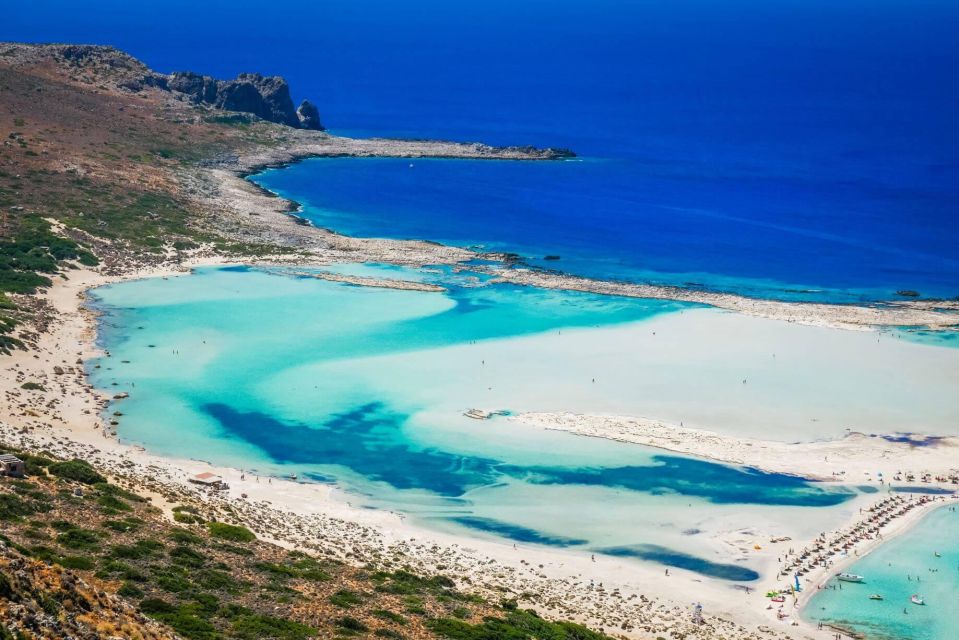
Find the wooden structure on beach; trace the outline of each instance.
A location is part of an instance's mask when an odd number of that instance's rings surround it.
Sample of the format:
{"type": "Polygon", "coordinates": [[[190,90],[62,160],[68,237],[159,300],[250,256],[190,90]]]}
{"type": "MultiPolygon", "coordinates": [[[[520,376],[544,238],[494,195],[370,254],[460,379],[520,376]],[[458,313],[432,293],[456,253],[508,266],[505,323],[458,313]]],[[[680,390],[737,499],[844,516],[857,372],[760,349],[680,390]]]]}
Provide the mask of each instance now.
{"type": "Polygon", "coordinates": [[[14,455],[10,454],[0,454],[0,475],[15,477],[23,477],[25,474],[25,463],[14,455]]]}
{"type": "Polygon", "coordinates": [[[229,485],[224,481],[222,477],[210,472],[203,472],[189,477],[189,482],[216,490],[224,490],[229,488],[229,485]]]}

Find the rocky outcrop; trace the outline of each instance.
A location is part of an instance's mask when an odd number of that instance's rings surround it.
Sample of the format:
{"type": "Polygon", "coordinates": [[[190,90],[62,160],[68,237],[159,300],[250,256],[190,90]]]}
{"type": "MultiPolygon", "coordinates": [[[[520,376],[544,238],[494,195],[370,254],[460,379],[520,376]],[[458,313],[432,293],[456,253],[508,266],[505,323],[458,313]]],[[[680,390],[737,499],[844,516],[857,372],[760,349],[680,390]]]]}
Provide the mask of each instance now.
{"type": "Polygon", "coordinates": [[[203,104],[226,110],[252,114],[264,120],[304,129],[322,129],[317,108],[307,100],[302,103],[299,110],[294,109],[287,80],[279,76],[264,76],[260,74],[243,73],[233,80],[223,81],[188,71],[172,73],[168,78],[167,87],[195,104],[203,104]]]}
{"type": "Polygon", "coordinates": [[[303,100],[296,112],[299,122],[300,128],[315,130],[322,130],[323,128],[320,119],[319,111],[315,105],[308,100],[303,100]]]}
{"type": "Polygon", "coordinates": [[[190,71],[179,71],[168,75],[155,72],[134,57],[113,47],[97,45],[63,44],[40,45],[0,42],[3,61],[7,66],[30,68],[53,61],[58,67],[68,69],[72,80],[89,84],[95,82],[114,86],[124,91],[137,93],[147,90],[159,90],[172,93],[177,97],[193,104],[251,115],[261,119],[301,129],[322,130],[318,108],[306,99],[296,108],[291,97],[289,85],[283,77],[262,75],[257,73],[243,73],[231,80],[222,80],[190,71]]]}
{"type": "Polygon", "coordinates": [[[191,102],[198,104],[203,103],[212,104],[216,101],[217,89],[217,81],[209,76],[204,76],[187,70],[186,72],[173,72],[168,79],[168,89],[182,94],[191,102]]]}
{"type": "Polygon", "coordinates": [[[164,625],[149,619],[123,598],[107,593],[97,581],[92,584],[75,572],[55,564],[51,565],[26,557],[0,539],[0,638],[29,638],[41,640],[112,638],[140,638],[144,640],[177,640],[178,636],[164,625]]]}
{"type": "Polygon", "coordinates": [[[299,123],[290,95],[288,83],[282,77],[276,76],[265,77],[259,74],[240,74],[235,81],[218,82],[216,99],[214,106],[227,110],[251,113],[265,120],[298,127],[299,123]]]}

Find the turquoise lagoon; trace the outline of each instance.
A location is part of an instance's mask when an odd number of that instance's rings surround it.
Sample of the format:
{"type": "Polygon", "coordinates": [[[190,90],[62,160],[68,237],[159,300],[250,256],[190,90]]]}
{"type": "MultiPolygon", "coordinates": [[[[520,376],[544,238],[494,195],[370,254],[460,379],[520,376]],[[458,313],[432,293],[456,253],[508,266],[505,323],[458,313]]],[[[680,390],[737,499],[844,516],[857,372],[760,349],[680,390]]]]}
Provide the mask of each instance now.
{"type": "MultiPolygon", "coordinates": [[[[743,386],[740,375],[807,376],[802,366],[775,374],[770,363],[789,360],[789,349],[770,359],[761,330],[738,346],[723,343],[715,352],[689,359],[674,351],[691,339],[663,328],[689,324],[698,336],[702,322],[715,323],[717,336],[738,316],[669,301],[633,300],[487,284],[481,277],[368,265],[339,267],[346,273],[427,280],[448,286],[445,294],[336,284],[279,268],[224,267],[199,269],[189,276],[120,283],[95,290],[95,306],[102,311],[100,341],[109,354],[88,364],[96,386],[131,396],[107,411],[122,410],[119,437],[164,455],[200,459],[275,476],[293,473],[306,480],[336,483],[354,504],[404,511],[426,526],[479,536],[551,545],[669,564],[727,579],[752,580],[757,569],[716,540],[721,533],[745,528],[811,535],[828,527],[852,508],[853,490],[827,488],[799,479],[706,462],[641,447],[529,428],[503,418],[477,422],[461,415],[470,407],[510,411],[567,410],[643,414],[657,400],[676,405],[671,393],[686,394],[685,410],[696,416],[695,403],[731,398],[720,412],[733,422],[765,414],[750,404],[768,396],[768,415],[792,415],[818,397],[824,424],[843,424],[844,414],[830,415],[841,398],[819,397],[830,391],[852,398],[852,412],[861,408],[846,379],[860,379],[839,365],[822,369],[821,380],[792,380],[778,396],[758,382],[743,386]],[[689,389],[671,390],[677,378],[691,380],[689,389]],[[668,363],[688,361],[689,371],[670,370],[668,363]]],[[[952,354],[957,351],[887,340],[893,347],[952,354]]],[[[843,351],[827,345],[818,351],[843,359],[843,351]]],[[[929,393],[949,397],[931,381],[929,393]]],[[[877,391],[897,402],[894,389],[877,391]]],[[[858,332],[834,332],[858,341],[858,332]]],[[[933,413],[953,412],[941,403],[933,413]]]]}
{"type": "Polygon", "coordinates": [[[843,584],[841,589],[825,589],[818,593],[808,605],[805,614],[809,619],[842,627],[865,635],[871,640],[953,640],[959,637],[959,607],[955,606],[959,586],[959,513],[951,506],[941,508],[927,516],[907,533],[885,544],[852,566],[849,571],[867,577],[863,584],[843,584]],[[926,603],[923,607],[912,604],[909,597],[914,594],[922,595],[926,603]],[[869,594],[880,594],[885,598],[881,601],[868,600],[869,594]]]}

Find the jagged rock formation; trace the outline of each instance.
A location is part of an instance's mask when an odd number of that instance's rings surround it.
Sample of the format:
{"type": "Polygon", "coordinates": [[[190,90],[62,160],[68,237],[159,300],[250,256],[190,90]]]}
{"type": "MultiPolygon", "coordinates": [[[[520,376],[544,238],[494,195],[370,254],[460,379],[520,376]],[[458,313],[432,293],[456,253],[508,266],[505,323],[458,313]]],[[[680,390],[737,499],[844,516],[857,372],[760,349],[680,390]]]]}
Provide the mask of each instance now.
{"type": "Polygon", "coordinates": [[[96,45],[27,45],[12,43],[0,43],[0,52],[8,62],[20,61],[29,66],[37,63],[45,53],[67,68],[75,70],[79,79],[91,80],[94,75],[102,79],[108,79],[121,89],[137,92],[150,88],[171,92],[194,104],[215,108],[251,114],[264,120],[302,129],[322,130],[319,113],[314,103],[304,100],[298,109],[294,106],[287,81],[279,76],[266,76],[256,73],[242,73],[232,80],[220,80],[190,71],[177,72],[167,75],[157,73],[135,58],[113,47],[96,45]]]}
{"type": "Polygon", "coordinates": [[[303,100],[296,112],[299,122],[301,128],[316,130],[323,130],[318,109],[313,103],[308,100],[303,100]]]}
{"type": "Polygon", "coordinates": [[[307,100],[302,103],[299,110],[295,111],[286,80],[279,76],[263,76],[259,74],[243,73],[233,80],[221,81],[189,71],[172,73],[168,78],[167,88],[183,96],[195,104],[203,104],[222,109],[252,114],[262,119],[293,127],[318,130],[322,129],[318,111],[314,105],[307,100]]]}
{"type": "Polygon", "coordinates": [[[185,72],[175,72],[168,77],[168,89],[184,94],[190,102],[212,104],[216,101],[217,87],[217,81],[208,76],[204,76],[188,71],[185,72]]]}

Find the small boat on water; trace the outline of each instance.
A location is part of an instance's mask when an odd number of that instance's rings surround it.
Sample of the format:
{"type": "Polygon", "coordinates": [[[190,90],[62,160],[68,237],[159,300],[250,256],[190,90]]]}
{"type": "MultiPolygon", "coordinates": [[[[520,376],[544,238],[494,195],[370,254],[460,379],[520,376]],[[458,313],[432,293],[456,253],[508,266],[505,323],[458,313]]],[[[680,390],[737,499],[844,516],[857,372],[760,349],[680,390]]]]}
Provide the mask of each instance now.
{"type": "Polygon", "coordinates": [[[869,596],[870,601],[871,600],[875,600],[879,601],[883,600],[883,596],[879,594],[873,594],[869,596]]]}
{"type": "Polygon", "coordinates": [[[865,581],[865,577],[857,574],[845,573],[840,573],[836,576],[838,580],[845,582],[860,583],[865,581]]]}
{"type": "Polygon", "coordinates": [[[916,594],[915,594],[911,596],[910,600],[913,604],[918,605],[924,605],[924,599],[920,596],[916,594]]]}

